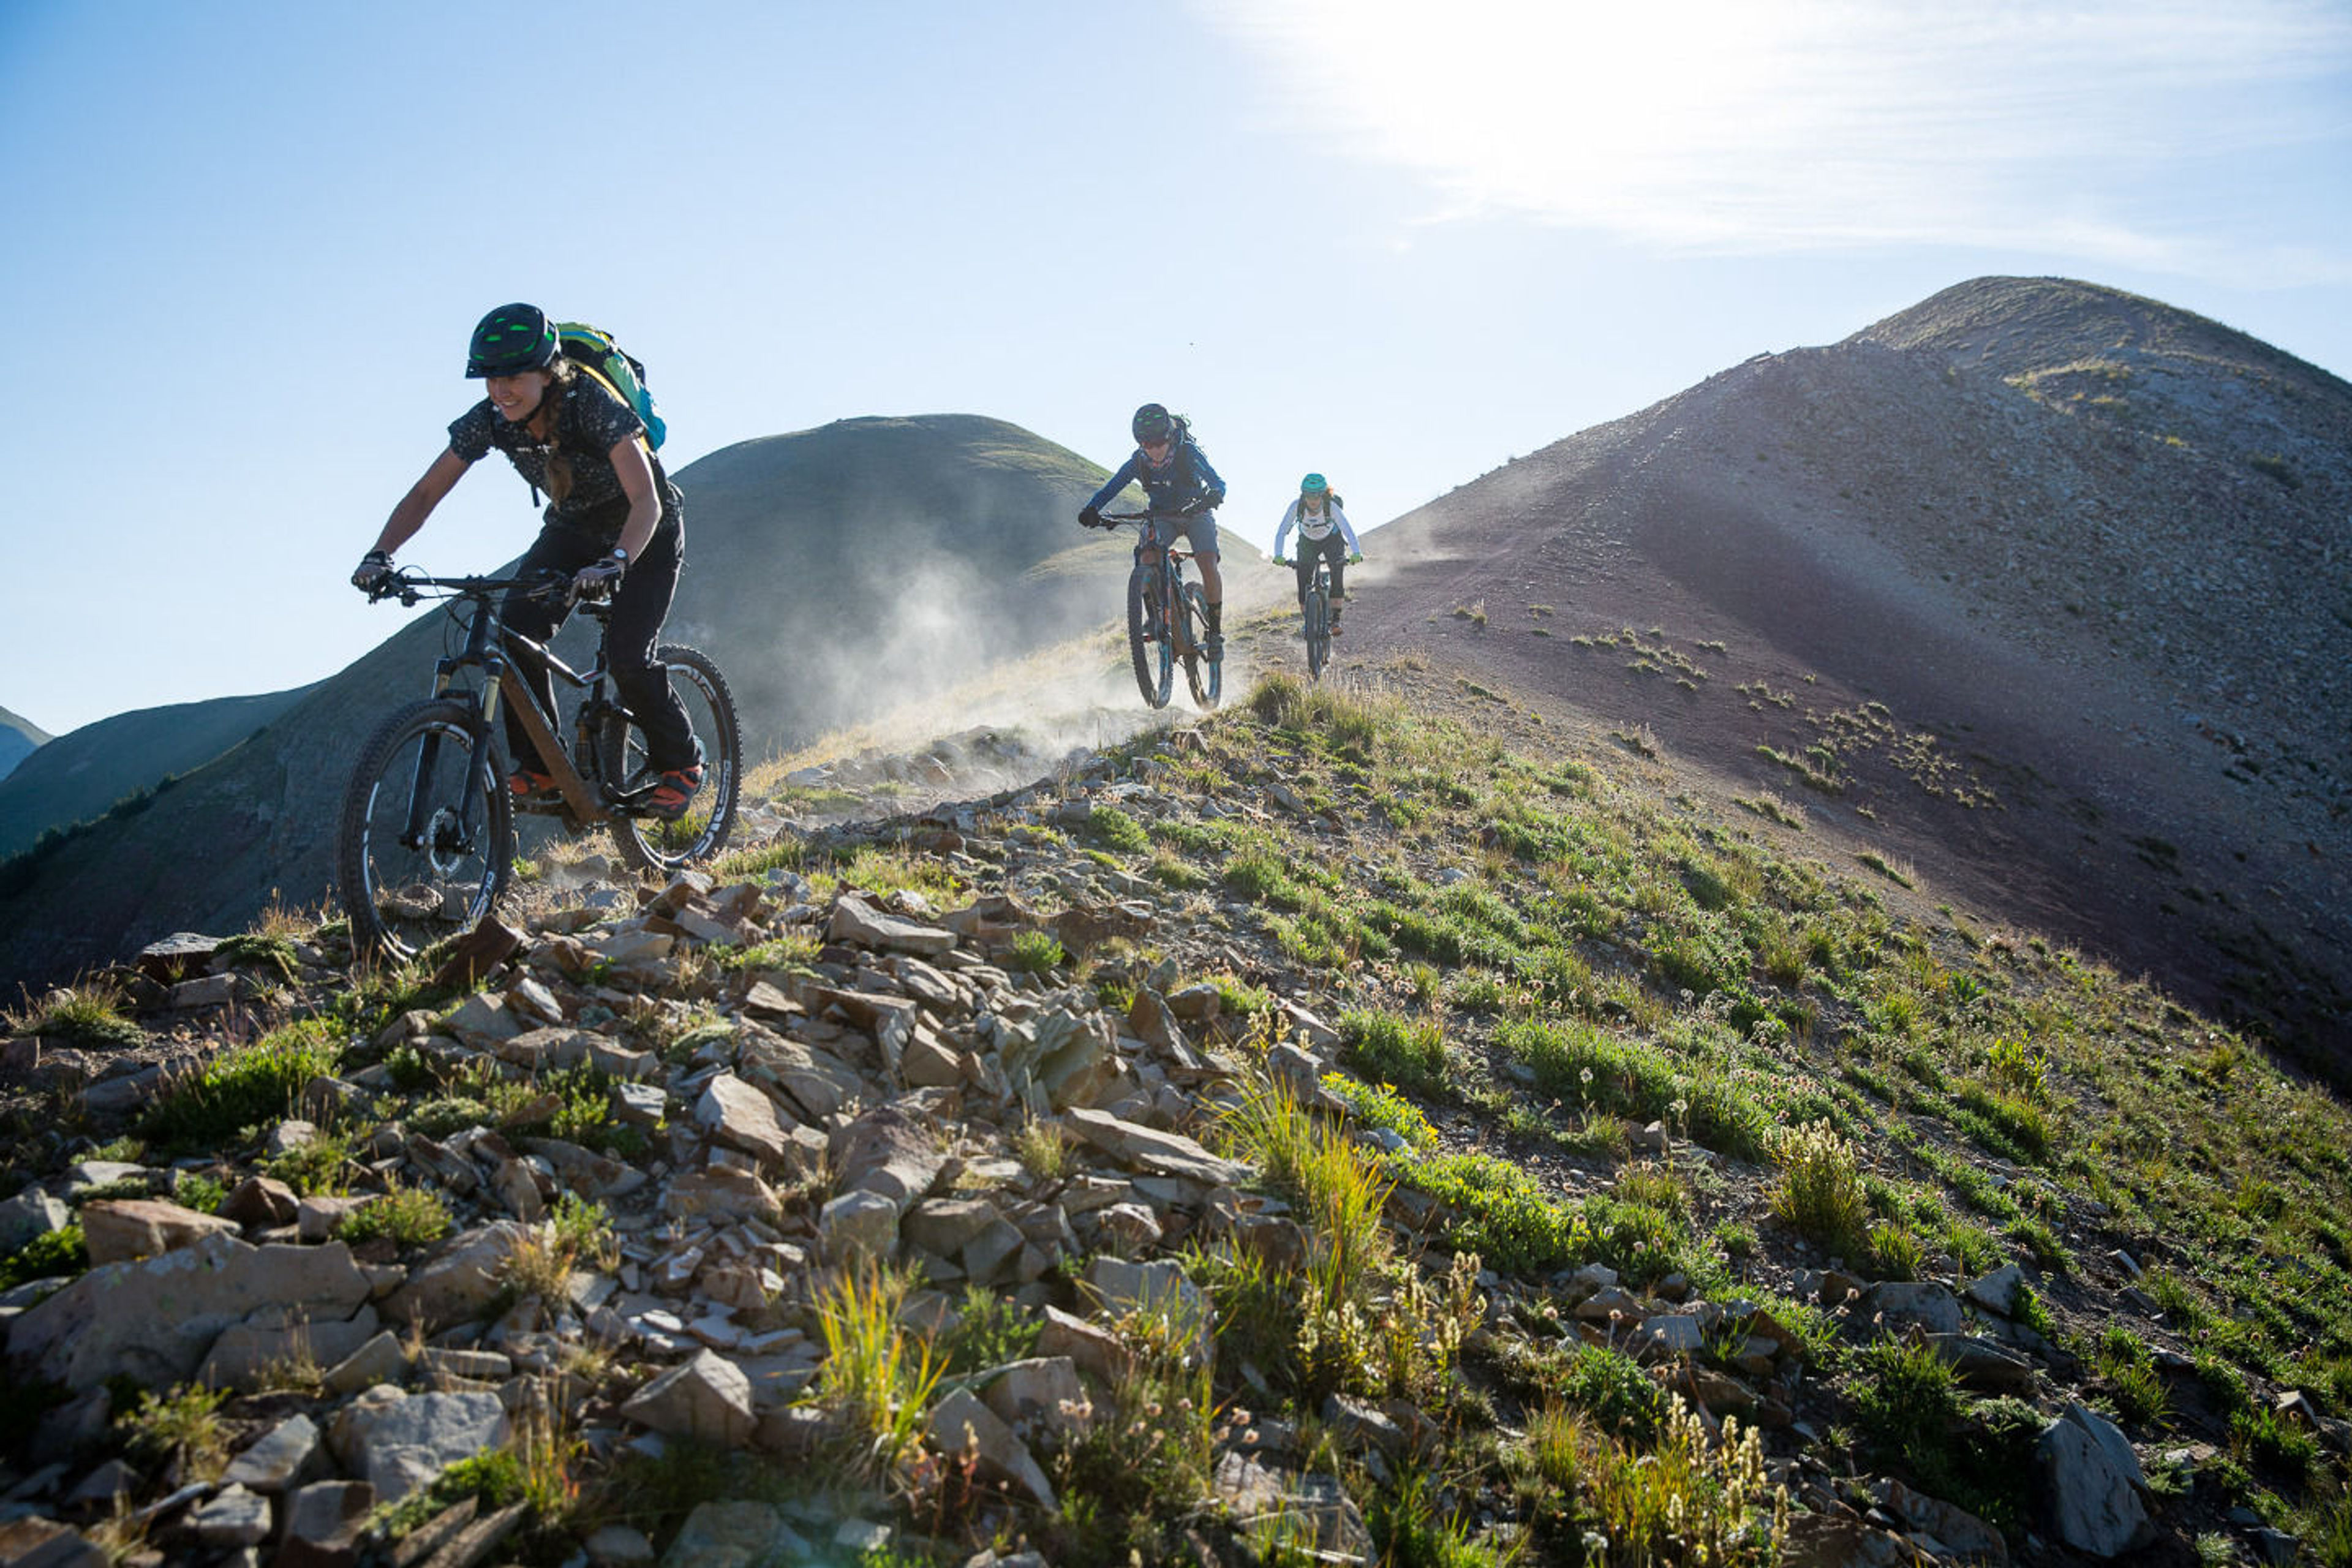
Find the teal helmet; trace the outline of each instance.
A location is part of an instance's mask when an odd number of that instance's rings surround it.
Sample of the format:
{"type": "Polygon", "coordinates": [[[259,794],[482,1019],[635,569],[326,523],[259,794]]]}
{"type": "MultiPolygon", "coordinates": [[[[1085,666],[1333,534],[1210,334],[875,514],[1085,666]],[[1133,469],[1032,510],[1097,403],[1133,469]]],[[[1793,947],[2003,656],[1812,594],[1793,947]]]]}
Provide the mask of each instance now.
{"type": "Polygon", "coordinates": [[[1176,426],[1173,417],[1164,406],[1156,403],[1147,403],[1137,410],[1131,419],[1131,433],[1138,443],[1170,439],[1176,426]]]}
{"type": "Polygon", "coordinates": [[[1318,495],[1327,492],[1329,488],[1327,479],[1320,472],[1308,472],[1300,481],[1301,495],[1318,495]]]}
{"type": "Polygon", "coordinates": [[[560,354],[560,340],[556,326],[539,308],[526,303],[514,303],[497,308],[483,318],[472,334],[465,374],[474,379],[517,374],[526,371],[547,369],[560,354]]]}

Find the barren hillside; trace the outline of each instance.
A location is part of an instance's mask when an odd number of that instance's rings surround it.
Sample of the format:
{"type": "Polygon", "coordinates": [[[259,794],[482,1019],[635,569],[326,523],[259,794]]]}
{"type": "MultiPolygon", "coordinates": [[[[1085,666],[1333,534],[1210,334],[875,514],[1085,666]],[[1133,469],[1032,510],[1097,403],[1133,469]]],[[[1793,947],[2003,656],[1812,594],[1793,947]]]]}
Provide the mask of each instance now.
{"type": "Polygon", "coordinates": [[[2047,929],[2267,1033],[2301,1059],[2342,1069],[2352,945],[2346,739],[2352,626],[2338,564],[2352,544],[2352,386],[2230,330],[2120,292],[2061,280],[1979,279],[1832,346],[1754,359],[1640,414],[1568,439],[1447,495],[1381,531],[1348,648],[1360,668],[1402,651],[1424,652],[1560,720],[1650,732],[1660,745],[1711,770],[1727,794],[1777,790],[1802,805],[1818,830],[1914,863],[1931,883],[2047,929]]]}

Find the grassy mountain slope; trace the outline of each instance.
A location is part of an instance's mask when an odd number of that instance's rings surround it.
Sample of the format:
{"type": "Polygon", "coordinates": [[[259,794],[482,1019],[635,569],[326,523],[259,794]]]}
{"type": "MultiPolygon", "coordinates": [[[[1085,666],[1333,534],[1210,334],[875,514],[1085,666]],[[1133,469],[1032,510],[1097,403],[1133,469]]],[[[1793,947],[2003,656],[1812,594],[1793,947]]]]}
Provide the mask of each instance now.
{"type": "Polygon", "coordinates": [[[33,752],[48,742],[52,738],[29,721],[5,709],[0,709],[0,779],[4,779],[33,752]]]}
{"type": "MultiPolygon", "coordinates": [[[[114,1187],[79,1192],[82,1221],[7,1258],[11,1277],[76,1274],[113,1200],[155,1188],[207,1211],[256,1172],[360,1205],[342,1239],[421,1282],[440,1236],[502,1264],[433,1317],[433,1351],[387,1375],[436,1392],[495,1367],[443,1347],[503,1347],[508,1389],[541,1417],[371,1527],[383,1542],[452,1506],[514,1507],[505,1557],[553,1564],[600,1527],[641,1530],[656,1553],[726,1517],[776,1547],[854,1534],[887,1562],[944,1565],[1028,1547],[1050,1563],[1296,1561],[1309,1542],[1366,1561],[1447,1564],[1910,1562],[1942,1549],[2017,1563],[2352,1561],[2352,1122],[2340,1098],[2278,1073],[2240,1037],[2049,938],[1838,858],[1763,800],[1718,811],[1693,769],[1535,717],[1507,690],[1467,701],[1444,669],[1406,655],[1353,690],[1269,679],[1214,720],[1072,760],[1033,787],[944,811],[745,844],[706,885],[617,898],[586,861],[551,859],[526,891],[523,944],[470,996],[415,973],[348,980],[331,931],[289,926],[220,959],[245,994],[194,1049],[209,1061],[160,1095],[121,1092],[186,1045],[103,1017],[94,996],[50,1020],[47,1082],[16,1086],[8,1175],[66,1190],[74,1160],[129,1161],[114,1187]],[[347,1085],[307,1150],[267,1136],[289,1094],[329,1069],[347,1085]],[[2102,1434],[2137,1477],[2105,1490],[2051,1459],[2071,1431],[2102,1434]],[[1008,1444],[971,1398],[1015,1374],[1056,1392],[1007,1416],[1008,1444]],[[558,1309],[579,1274],[600,1326],[558,1309]],[[711,1356],[751,1384],[732,1406],[711,1356]]],[[[297,1358],[262,1365],[223,1404],[184,1391],[126,1417],[72,1466],[181,1443],[198,1475],[298,1412],[326,1430],[354,1396],[297,1358]]],[[[38,1411],[68,1372],[51,1315],[12,1337],[11,1411],[38,1411]]],[[[43,1462],[28,1415],[0,1430],[8,1480],[43,1462]]],[[[189,1526],[164,1517],[149,1543],[169,1555],[189,1526]]],[[[755,816],[796,805],[787,785],[754,799],[755,816]]],[[[134,1504],[177,1479],[139,1470],[134,1504]]]]}
{"type": "Polygon", "coordinates": [[[2352,387],[2228,330],[2116,291],[2053,279],[1988,279],[1958,288],[1835,346],[1756,358],[1641,413],[1568,439],[1454,492],[1382,530],[1375,578],[1350,618],[1351,655],[1415,648],[1476,680],[1500,676],[1548,711],[1633,731],[1706,766],[1725,792],[1776,791],[1951,886],[2248,1022],[2316,1066],[2344,1070],[2352,986],[2352,784],[2342,771],[2339,715],[2352,706],[2352,605],[2326,587],[2352,540],[2352,387]]]}
{"type": "MultiPolygon", "coordinates": [[[[1066,450],[1004,423],[971,416],[856,420],[729,447],[684,468],[688,559],[667,635],[712,653],[731,679],[751,760],[1106,616],[1128,563],[1118,542],[1099,536],[1081,545],[1072,517],[1102,472],[1066,450]]],[[[238,929],[271,900],[310,904],[327,895],[334,816],[352,755],[386,711],[426,691],[446,623],[428,616],[302,696],[247,743],[47,855],[10,864],[0,914],[0,990],[49,979],[179,929],[238,929]]],[[[461,559],[463,542],[426,532],[405,556],[452,574],[489,565],[461,559]]],[[[578,661],[592,650],[577,627],[559,646],[578,661]]]]}
{"type": "Polygon", "coordinates": [[[95,818],[136,791],[152,790],[161,779],[203,765],[248,737],[301,698],[305,688],[287,691],[173,705],[115,715],[79,728],[43,747],[0,783],[0,858],[15,855],[30,847],[44,832],[95,818]]]}

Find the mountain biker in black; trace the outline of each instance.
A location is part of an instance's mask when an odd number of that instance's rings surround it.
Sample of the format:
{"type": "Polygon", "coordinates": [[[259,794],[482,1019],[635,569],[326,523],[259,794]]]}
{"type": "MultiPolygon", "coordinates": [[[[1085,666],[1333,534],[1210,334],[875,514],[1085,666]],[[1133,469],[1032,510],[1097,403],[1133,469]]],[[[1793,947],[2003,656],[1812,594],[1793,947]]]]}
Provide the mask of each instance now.
{"type": "MultiPolygon", "coordinates": [[[[680,816],[701,783],[702,757],[687,715],[655,653],[683,561],[682,498],[644,441],[645,426],[634,409],[561,355],[557,325],[536,307],[517,303],[494,310],[477,325],[465,374],[486,381],[487,397],[448,426],[449,445],[398,503],[351,581],[370,589],[391,575],[393,553],[415,533],[470,466],[494,447],[504,453],[534,489],[549,495],[542,530],[516,569],[522,577],[551,569],[572,573],[577,592],[613,588],[608,648],[615,688],[646,735],[647,764],[662,775],[647,804],[657,816],[680,816]]],[[[536,801],[554,795],[553,781],[511,710],[504,717],[517,799],[536,801]]],[[[559,628],[567,607],[517,590],[508,593],[500,610],[509,630],[542,644],[559,628]]],[[[557,710],[551,675],[518,665],[551,716],[557,710]]]]}
{"type": "Polygon", "coordinates": [[[1218,537],[1213,510],[1224,500],[1226,488],[1192,437],[1188,420],[1174,416],[1162,405],[1152,402],[1136,410],[1130,429],[1139,447],[1080,511],[1079,521],[1087,527],[1103,526],[1099,510],[1131,481],[1142,484],[1151,512],[1171,514],[1154,518],[1141,554],[1146,565],[1157,564],[1158,552],[1181,536],[1190,540],[1200,572],[1207,616],[1206,653],[1213,663],[1222,658],[1222,581],[1218,562],[1218,537]]]}

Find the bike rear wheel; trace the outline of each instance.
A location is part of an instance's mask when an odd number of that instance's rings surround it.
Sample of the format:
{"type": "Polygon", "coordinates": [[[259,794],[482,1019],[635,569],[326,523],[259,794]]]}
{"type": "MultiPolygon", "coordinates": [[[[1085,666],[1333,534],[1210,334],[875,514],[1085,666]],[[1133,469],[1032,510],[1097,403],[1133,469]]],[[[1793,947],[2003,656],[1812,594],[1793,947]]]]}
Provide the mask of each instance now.
{"type": "MultiPolygon", "coordinates": [[[[640,870],[664,876],[717,854],[728,840],[736,814],[740,780],[740,727],[730,689],[713,660],[698,650],[679,645],[661,645],[656,657],[669,669],[671,688],[683,704],[703,756],[703,781],[682,816],[669,822],[650,816],[618,816],[611,826],[623,860],[640,870]]],[[[648,763],[644,732],[634,720],[616,709],[598,730],[596,762],[603,777],[620,791],[651,787],[656,778],[648,763]]]]}
{"type": "Polygon", "coordinates": [[[1166,706],[1172,693],[1173,651],[1164,626],[1153,627],[1154,608],[1150,592],[1153,570],[1139,563],[1131,572],[1128,588],[1128,627],[1132,667],[1143,700],[1155,710],[1166,706]]]}
{"type": "Polygon", "coordinates": [[[1187,632],[1184,662],[1188,683],[1195,705],[1204,710],[1213,710],[1220,701],[1222,683],[1222,659],[1211,660],[1203,650],[1207,640],[1208,616],[1204,591],[1200,584],[1187,583],[1182,590],[1187,632]]]}
{"type": "Polygon", "coordinates": [[[355,956],[406,963],[434,942],[476,924],[493,910],[510,884],[515,848],[511,807],[500,757],[471,702],[440,699],[417,701],[391,714],[365,744],[344,796],[338,834],[338,877],[355,956]]]}

